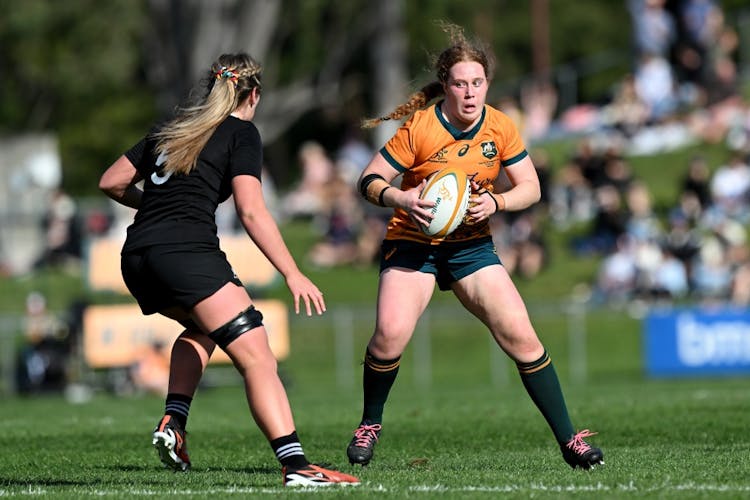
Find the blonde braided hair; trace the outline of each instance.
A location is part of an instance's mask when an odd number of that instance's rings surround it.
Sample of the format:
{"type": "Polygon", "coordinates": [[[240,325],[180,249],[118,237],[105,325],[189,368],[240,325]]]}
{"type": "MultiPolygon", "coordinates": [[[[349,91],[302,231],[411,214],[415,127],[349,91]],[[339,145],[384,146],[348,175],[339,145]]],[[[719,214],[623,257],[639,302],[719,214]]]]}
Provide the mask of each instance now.
{"type": "Polygon", "coordinates": [[[189,174],[195,167],[200,153],[219,124],[228,117],[247,96],[256,88],[261,92],[261,65],[244,52],[236,54],[223,54],[212,64],[204,81],[206,88],[206,94],[202,101],[195,105],[179,109],[176,117],[153,135],[157,140],[156,153],[167,155],[164,167],[165,171],[178,174],[189,174]]]}

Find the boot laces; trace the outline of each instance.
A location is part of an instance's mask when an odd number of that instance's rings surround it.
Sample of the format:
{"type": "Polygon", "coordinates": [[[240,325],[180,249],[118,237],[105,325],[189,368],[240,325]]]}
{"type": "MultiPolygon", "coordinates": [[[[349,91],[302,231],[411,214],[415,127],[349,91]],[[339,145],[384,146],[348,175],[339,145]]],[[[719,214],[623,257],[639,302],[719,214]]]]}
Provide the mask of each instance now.
{"type": "Polygon", "coordinates": [[[354,445],[360,447],[369,447],[373,441],[378,441],[378,433],[382,428],[381,424],[363,425],[358,426],[354,433],[355,439],[354,445]]]}
{"type": "Polygon", "coordinates": [[[584,429],[576,434],[567,442],[566,447],[572,450],[575,454],[581,455],[585,453],[591,449],[591,446],[582,439],[598,434],[590,431],[588,429],[584,429]]]}

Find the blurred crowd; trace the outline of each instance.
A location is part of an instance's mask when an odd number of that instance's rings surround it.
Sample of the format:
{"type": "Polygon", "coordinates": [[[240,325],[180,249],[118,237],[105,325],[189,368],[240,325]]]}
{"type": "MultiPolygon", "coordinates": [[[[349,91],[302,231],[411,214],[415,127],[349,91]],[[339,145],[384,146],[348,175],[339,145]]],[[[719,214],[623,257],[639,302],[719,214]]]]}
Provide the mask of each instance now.
{"type": "Polygon", "coordinates": [[[586,228],[569,241],[574,257],[602,259],[600,269],[592,285],[595,303],[626,304],[636,301],[682,301],[719,302],[750,306],[750,260],[746,230],[750,218],[750,107],[742,92],[742,83],[737,65],[739,35],[727,20],[719,2],[712,0],[627,0],[633,28],[633,69],[618,82],[604,103],[576,105],[556,115],[557,100],[554,87],[544,82],[530,82],[517,98],[504,97],[497,106],[516,120],[531,146],[562,137],[573,138],[577,148],[561,166],[549,166],[546,153],[537,146],[532,152],[545,193],[541,204],[529,212],[498,217],[495,235],[504,264],[517,275],[531,277],[545,264],[544,221],[563,231],[586,228]],[[708,159],[698,154],[685,163],[682,178],[677,180],[679,194],[670,207],[656,207],[648,184],[635,176],[629,158],[677,150],[696,144],[720,144],[727,153],[721,161],[710,165],[708,159]]]}
{"type": "Polygon", "coordinates": [[[702,155],[692,156],[684,167],[682,178],[677,179],[678,195],[672,206],[655,207],[652,193],[648,185],[634,175],[628,160],[612,147],[597,147],[589,140],[583,140],[579,152],[560,170],[561,181],[552,186],[550,216],[555,225],[564,226],[583,222],[587,231],[571,239],[571,251],[578,257],[601,257],[601,264],[593,286],[595,301],[622,304],[633,300],[667,302],[693,300],[705,303],[729,303],[739,306],[750,306],[750,252],[747,229],[750,218],[750,150],[738,151],[727,149],[725,161],[713,168],[702,155]]]}

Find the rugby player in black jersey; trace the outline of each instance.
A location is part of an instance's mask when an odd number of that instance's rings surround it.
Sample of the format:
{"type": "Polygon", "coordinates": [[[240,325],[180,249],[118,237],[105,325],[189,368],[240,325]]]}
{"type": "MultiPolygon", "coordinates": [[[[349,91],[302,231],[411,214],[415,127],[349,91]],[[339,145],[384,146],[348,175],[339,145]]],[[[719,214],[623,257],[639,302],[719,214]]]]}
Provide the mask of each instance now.
{"type": "Polygon", "coordinates": [[[287,395],[277,372],[277,362],[271,350],[261,314],[220,249],[214,214],[219,204],[233,196],[238,218],[252,240],[282,275],[294,299],[295,313],[303,306],[308,316],[325,312],[325,302],[319,289],[299,270],[265,204],[261,188],[262,145],[260,135],[252,121],[261,96],[261,66],[246,53],[223,54],[210,66],[204,97],[194,105],[180,109],[174,119],[155,128],[117,160],[103,173],[98,186],[113,200],[137,210],[123,247],[121,260],[123,279],[145,315],[159,313],[180,323],[185,329],[175,342],[171,353],[170,376],[164,415],[153,432],[153,443],[166,467],[186,471],[191,465],[187,451],[185,427],[192,399],[209,358],[217,345],[228,354],[243,379],[250,411],[282,465],[284,486],[310,486],[358,483],[358,478],[309,463],[298,438],[287,395]]]}

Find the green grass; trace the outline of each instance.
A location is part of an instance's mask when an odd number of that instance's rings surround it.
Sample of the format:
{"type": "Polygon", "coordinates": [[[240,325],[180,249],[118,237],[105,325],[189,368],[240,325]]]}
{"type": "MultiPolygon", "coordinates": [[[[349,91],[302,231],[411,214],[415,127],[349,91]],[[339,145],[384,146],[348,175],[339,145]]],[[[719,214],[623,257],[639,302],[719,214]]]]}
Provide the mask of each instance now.
{"type": "MultiPolygon", "coordinates": [[[[345,464],[344,449],[360,411],[357,391],[331,391],[300,376],[290,394],[300,435],[309,456],[358,475],[363,483],[355,489],[338,489],[322,493],[347,498],[496,498],[589,498],[593,495],[606,498],[650,497],[655,498],[746,498],[749,492],[750,440],[746,434],[747,383],[740,380],[588,384],[568,391],[569,407],[574,419],[600,433],[591,440],[605,449],[607,464],[589,472],[571,471],[561,458],[545,425],[517,382],[501,389],[462,376],[466,364],[455,364],[455,388],[416,392],[408,383],[397,385],[387,409],[385,428],[373,463],[363,470],[345,464]]],[[[142,497],[203,498],[290,495],[280,485],[280,472],[267,443],[249,418],[240,387],[201,391],[194,404],[190,425],[190,443],[194,469],[185,475],[162,470],[149,443],[150,430],[163,409],[160,398],[115,399],[101,394],[85,405],[72,405],[57,397],[17,400],[0,408],[0,496],[30,496],[64,498],[129,498],[142,497]]]]}
{"type": "MultiPolygon", "coordinates": [[[[281,366],[303,445],[311,459],[332,464],[361,478],[360,487],[317,493],[344,498],[589,498],[593,496],[608,498],[746,498],[750,492],[750,438],[747,433],[748,381],[741,379],[649,380],[642,373],[639,321],[601,311],[590,313],[586,319],[586,358],[571,354],[567,317],[548,309],[532,309],[536,325],[555,360],[575,426],[600,433],[590,441],[604,448],[606,465],[589,472],[572,471],[562,460],[549,430],[526,394],[513,367],[490,343],[480,324],[455,307],[434,308],[421,325],[406,354],[386,411],[385,426],[374,462],[364,470],[347,465],[344,450],[361,411],[359,360],[371,328],[372,312],[338,306],[322,318],[292,318],[292,354],[281,366]],[[586,381],[574,378],[571,363],[586,364],[586,381]],[[337,348],[345,353],[337,362],[337,348]]],[[[0,410],[0,496],[31,496],[65,498],[178,498],[278,497],[291,494],[280,486],[280,471],[268,444],[250,418],[237,375],[229,386],[201,388],[193,404],[189,426],[193,471],[183,475],[162,470],[149,441],[150,431],[163,410],[162,398],[144,395],[118,399],[100,391],[87,403],[73,405],[60,396],[4,399],[0,410]]],[[[206,380],[226,379],[226,368],[211,366],[206,380]]]]}

